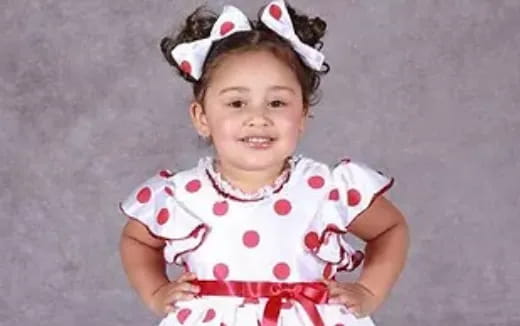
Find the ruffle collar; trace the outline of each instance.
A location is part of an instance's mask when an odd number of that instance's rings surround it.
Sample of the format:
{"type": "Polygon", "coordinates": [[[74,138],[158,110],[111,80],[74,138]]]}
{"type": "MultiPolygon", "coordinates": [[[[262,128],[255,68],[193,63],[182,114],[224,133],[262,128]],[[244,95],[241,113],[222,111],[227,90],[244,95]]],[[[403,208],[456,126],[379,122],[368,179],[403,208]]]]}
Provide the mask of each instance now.
{"type": "Polygon", "coordinates": [[[288,157],[286,167],[275,180],[272,184],[264,186],[254,192],[245,192],[233,185],[222,176],[222,174],[215,169],[215,158],[210,156],[205,157],[200,159],[198,165],[200,169],[204,170],[215,188],[219,193],[225,197],[240,201],[257,201],[270,196],[275,193],[279,192],[288,181],[298,162],[303,157],[300,155],[288,157]]]}

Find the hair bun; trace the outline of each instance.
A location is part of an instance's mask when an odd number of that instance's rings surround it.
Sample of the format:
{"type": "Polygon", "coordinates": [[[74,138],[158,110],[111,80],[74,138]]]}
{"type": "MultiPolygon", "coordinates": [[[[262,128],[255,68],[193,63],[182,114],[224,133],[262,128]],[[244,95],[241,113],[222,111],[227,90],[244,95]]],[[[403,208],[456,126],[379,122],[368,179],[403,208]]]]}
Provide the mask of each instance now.
{"type": "Polygon", "coordinates": [[[198,7],[195,11],[186,18],[186,22],[181,34],[185,34],[186,39],[181,42],[187,42],[208,37],[210,34],[212,28],[218,17],[214,12],[210,10],[204,5],[198,7]]]}
{"type": "Polygon", "coordinates": [[[176,67],[180,75],[185,79],[191,82],[195,81],[190,75],[182,71],[171,55],[171,52],[175,46],[181,43],[190,42],[208,37],[210,34],[212,28],[218,17],[214,12],[208,9],[205,5],[201,5],[192,13],[186,18],[184,25],[176,35],[175,39],[168,37],[164,37],[160,42],[160,48],[163,55],[170,65],[176,67]]]}
{"type": "Polygon", "coordinates": [[[325,34],[327,25],[325,21],[319,17],[310,18],[304,14],[300,14],[296,13],[295,9],[288,5],[287,6],[288,11],[294,26],[295,32],[303,43],[307,44],[313,47],[317,45],[321,48],[322,44],[321,40],[325,34]]]}

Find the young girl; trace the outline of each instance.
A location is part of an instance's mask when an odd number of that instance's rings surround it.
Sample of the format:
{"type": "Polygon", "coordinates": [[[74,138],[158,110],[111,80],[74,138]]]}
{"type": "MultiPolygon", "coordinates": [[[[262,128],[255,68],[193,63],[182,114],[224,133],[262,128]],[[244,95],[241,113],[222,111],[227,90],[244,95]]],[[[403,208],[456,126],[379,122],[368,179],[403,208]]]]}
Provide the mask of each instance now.
{"type": "Polygon", "coordinates": [[[326,25],[323,20],[298,14],[282,1],[276,0],[260,9],[258,21],[250,21],[238,8],[226,6],[218,17],[199,8],[187,18],[185,27],[176,37],[162,39],[161,46],[164,56],[194,88],[194,99],[189,110],[196,132],[213,145],[215,156],[203,158],[192,168],[174,173],[164,169],[137,187],[120,206],[125,215],[130,217],[122,233],[120,248],[123,264],[129,280],[144,302],[153,312],[164,317],[160,326],[189,325],[265,326],[286,325],[374,325],[369,315],[380,306],[389,293],[403,267],[408,245],[408,230],[402,214],[382,195],[392,184],[392,179],[360,162],[343,159],[333,167],[294,153],[306,124],[321,75],[329,70],[319,49],[326,25]],[[354,270],[364,260],[358,281],[351,283],[335,281],[336,272],[354,270]],[[343,237],[348,231],[367,242],[366,255],[351,248],[343,237]],[[165,263],[177,263],[187,271],[176,280],[168,280],[165,263]]]}

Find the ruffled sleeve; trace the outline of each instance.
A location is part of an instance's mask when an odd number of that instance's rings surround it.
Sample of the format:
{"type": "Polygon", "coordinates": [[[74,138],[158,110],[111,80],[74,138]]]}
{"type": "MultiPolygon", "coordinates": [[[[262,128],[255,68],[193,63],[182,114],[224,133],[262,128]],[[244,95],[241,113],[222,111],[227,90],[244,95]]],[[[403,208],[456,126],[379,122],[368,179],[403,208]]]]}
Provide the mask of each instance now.
{"type": "Polygon", "coordinates": [[[375,170],[363,163],[349,160],[342,160],[332,171],[332,177],[339,193],[338,208],[340,214],[343,227],[347,227],[351,222],[371,205],[375,198],[388,190],[393,184],[394,179],[386,176],[381,172],[375,170]]]}
{"type": "Polygon", "coordinates": [[[173,174],[168,170],[163,170],[158,173],[136,187],[127,198],[120,202],[119,206],[123,214],[142,223],[149,231],[153,236],[166,240],[166,245],[164,251],[165,259],[170,263],[174,262],[182,266],[182,255],[198,248],[202,243],[208,230],[208,226],[195,216],[189,213],[177,199],[175,195],[175,184],[173,174]]]}
{"type": "Polygon", "coordinates": [[[328,197],[319,214],[319,219],[311,227],[317,235],[316,245],[313,251],[317,257],[336,266],[336,270],[352,271],[361,263],[364,258],[363,252],[354,249],[347,243],[345,236],[352,221],[368,208],[377,196],[381,195],[393,185],[394,179],[386,176],[382,173],[373,169],[364,163],[347,160],[343,160],[331,170],[331,177],[332,185],[328,197]]]}

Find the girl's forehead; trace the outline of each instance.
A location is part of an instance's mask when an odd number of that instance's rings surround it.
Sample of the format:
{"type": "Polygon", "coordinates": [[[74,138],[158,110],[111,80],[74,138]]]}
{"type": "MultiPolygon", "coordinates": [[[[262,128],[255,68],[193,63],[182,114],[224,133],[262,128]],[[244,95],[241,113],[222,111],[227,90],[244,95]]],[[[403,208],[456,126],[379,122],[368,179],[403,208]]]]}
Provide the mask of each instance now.
{"type": "Polygon", "coordinates": [[[233,87],[247,89],[262,85],[276,90],[283,90],[284,88],[295,88],[298,84],[297,76],[293,70],[283,61],[270,52],[265,51],[250,51],[241,53],[231,54],[223,58],[213,70],[211,78],[210,87],[220,90],[233,87]]]}

